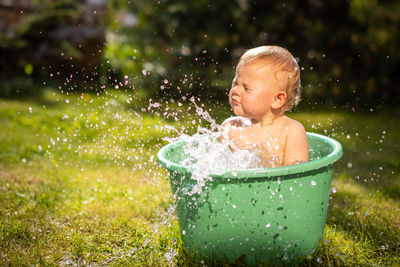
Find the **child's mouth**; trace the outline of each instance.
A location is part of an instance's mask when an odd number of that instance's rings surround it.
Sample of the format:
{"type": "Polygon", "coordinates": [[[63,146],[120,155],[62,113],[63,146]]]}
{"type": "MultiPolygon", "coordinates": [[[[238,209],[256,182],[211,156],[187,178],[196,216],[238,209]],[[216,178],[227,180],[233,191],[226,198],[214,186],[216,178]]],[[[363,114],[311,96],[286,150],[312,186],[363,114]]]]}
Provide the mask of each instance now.
{"type": "Polygon", "coordinates": [[[239,105],[240,103],[238,100],[232,99],[232,103],[236,105],[239,105]]]}

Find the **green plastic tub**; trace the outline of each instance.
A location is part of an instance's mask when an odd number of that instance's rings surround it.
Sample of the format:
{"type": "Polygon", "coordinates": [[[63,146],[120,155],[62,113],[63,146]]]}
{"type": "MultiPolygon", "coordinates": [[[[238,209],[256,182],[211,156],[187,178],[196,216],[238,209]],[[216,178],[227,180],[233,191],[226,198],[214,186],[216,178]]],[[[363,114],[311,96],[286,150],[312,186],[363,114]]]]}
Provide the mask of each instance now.
{"type": "Polygon", "coordinates": [[[158,160],[164,168],[170,172],[170,183],[177,200],[176,211],[183,241],[189,252],[193,252],[200,256],[227,263],[239,262],[253,265],[257,263],[276,264],[293,264],[305,257],[314,253],[323,237],[327,214],[333,165],[343,154],[341,145],[333,139],[325,136],[307,132],[310,152],[310,162],[284,167],[232,171],[219,175],[210,175],[213,179],[207,182],[200,194],[189,195],[184,193],[194,185],[195,181],[191,179],[191,171],[179,164],[186,156],[182,149],[185,141],[180,141],[166,145],[158,153],[158,160]]]}

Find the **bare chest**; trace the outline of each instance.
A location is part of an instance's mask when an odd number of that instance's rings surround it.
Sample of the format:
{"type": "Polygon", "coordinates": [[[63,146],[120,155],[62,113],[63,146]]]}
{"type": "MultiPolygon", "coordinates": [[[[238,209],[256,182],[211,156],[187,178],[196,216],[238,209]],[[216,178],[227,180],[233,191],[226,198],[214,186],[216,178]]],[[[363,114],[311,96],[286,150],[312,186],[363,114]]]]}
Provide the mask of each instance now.
{"type": "Polygon", "coordinates": [[[244,130],[234,134],[233,139],[236,146],[240,149],[249,149],[254,150],[261,159],[263,167],[277,167],[282,166],[286,141],[286,135],[274,133],[273,131],[261,131],[249,129],[244,130]]]}

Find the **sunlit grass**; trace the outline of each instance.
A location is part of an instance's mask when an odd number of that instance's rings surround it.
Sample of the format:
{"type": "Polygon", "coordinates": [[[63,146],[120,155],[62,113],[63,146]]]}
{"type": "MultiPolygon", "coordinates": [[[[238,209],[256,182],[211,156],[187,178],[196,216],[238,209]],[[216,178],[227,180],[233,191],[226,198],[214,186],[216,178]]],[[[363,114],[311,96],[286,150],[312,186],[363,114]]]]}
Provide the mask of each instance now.
{"type": "MultiPolygon", "coordinates": [[[[44,265],[87,264],[155,266],[172,264],[181,266],[196,265],[193,256],[187,254],[182,244],[176,219],[169,209],[172,202],[167,173],[156,164],[156,153],[167,142],[163,138],[177,136],[175,130],[189,134],[194,133],[199,125],[199,119],[190,105],[169,100],[157,103],[137,96],[111,91],[106,94],[95,95],[87,94],[63,95],[49,90],[37,98],[14,100],[0,99],[0,227],[0,265],[44,265]]],[[[324,240],[313,257],[307,259],[302,265],[361,266],[369,265],[388,266],[400,265],[400,184],[399,180],[400,162],[400,150],[396,140],[400,140],[399,119],[387,112],[359,113],[343,110],[295,112],[287,114],[302,122],[308,131],[329,135],[340,141],[344,149],[344,156],[335,166],[330,204],[324,240]]],[[[230,114],[227,105],[204,103],[204,108],[219,122],[230,114]]]]}

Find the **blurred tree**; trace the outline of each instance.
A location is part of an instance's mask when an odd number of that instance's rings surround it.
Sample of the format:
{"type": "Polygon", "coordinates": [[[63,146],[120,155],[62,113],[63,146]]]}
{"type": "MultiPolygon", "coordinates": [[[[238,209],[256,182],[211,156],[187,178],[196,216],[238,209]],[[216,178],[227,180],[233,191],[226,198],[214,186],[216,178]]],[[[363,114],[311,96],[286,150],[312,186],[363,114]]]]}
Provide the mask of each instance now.
{"type": "Polygon", "coordinates": [[[78,87],[85,88],[88,83],[97,76],[97,68],[100,62],[102,48],[104,44],[104,25],[101,19],[102,13],[104,13],[105,5],[103,1],[95,0],[86,1],[72,0],[36,0],[32,1],[20,0],[12,1],[0,0],[0,14],[2,18],[0,25],[0,79],[2,83],[0,90],[1,95],[11,95],[23,91],[28,91],[34,88],[33,84],[35,80],[47,82],[56,81],[67,91],[78,87]]]}
{"type": "Polygon", "coordinates": [[[29,85],[35,80],[48,82],[55,79],[63,81],[61,89],[92,88],[91,80],[96,80],[99,72],[103,81],[117,88],[129,84],[133,84],[147,89],[151,95],[202,95],[224,97],[230,84],[238,58],[246,49],[259,45],[274,44],[286,47],[300,60],[305,98],[329,98],[339,102],[351,102],[362,103],[382,100],[395,103],[399,102],[400,68],[400,2],[392,0],[381,1],[371,0],[325,1],[317,0],[275,1],[242,0],[230,1],[134,0],[30,0],[0,0],[0,78],[2,82],[0,93],[4,95],[24,88],[20,81],[29,85]],[[107,17],[107,36],[104,30],[103,15],[107,17]],[[104,14],[106,4],[108,11],[104,14]],[[103,50],[105,36],[106,44],[103,50]]]}
{"type": "MultiPolygon", "coordinates": [[[[153,93],[172,94],[202,94],[223,96],[226,92],[234,73],[233,67],[244,50],[258,45],[275,44],[286,47],[297,57],[302,68],[302,79],[306,97],[323,98],[332,97],[335,101],[364,103],[382,99],[387,102],[395,102],[399,100],[400,64],[400,1],[353,0],[342,1],[299,0],[289,2],[280,0],[270,1],[244,0],[198,1],[166,0],[155,1],[143,0],[128,1],[113,0],[109,6],[112,37],[117,42],[109,42],[106,51],[113,50],[116,43],[122,46],[124,56],[119,58],[108,71],[131,76],[137,85],[145,81],[153,93]],[[143,73],[151,75],[144,77],[143,73]]],[[[119,52],[115,50],[114,53],[106,53],[111,61],[119,52]]]]}

